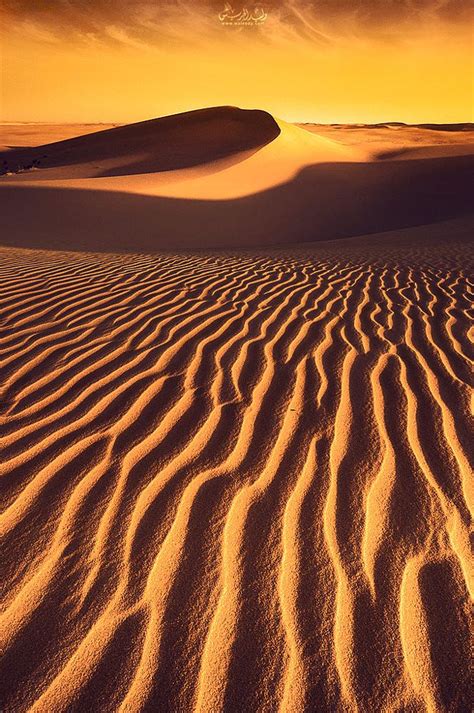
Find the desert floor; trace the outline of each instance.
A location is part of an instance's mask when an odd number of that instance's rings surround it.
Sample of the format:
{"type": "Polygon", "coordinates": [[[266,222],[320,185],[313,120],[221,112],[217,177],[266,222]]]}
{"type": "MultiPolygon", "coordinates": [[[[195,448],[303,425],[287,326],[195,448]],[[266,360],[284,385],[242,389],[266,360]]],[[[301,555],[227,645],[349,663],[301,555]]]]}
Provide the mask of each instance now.
{"type": "MultiPolygon", "coordinates": [[[[417,129],[418,141],[409,138],[391,145],[399,158],[399,150],[428,147],[427,153],[393,163],[369,157],[376,150],[388,152],[390,129],[359,129],[360,141],[307,145],[303,135],[284,128],[260,149],[248,132],[239,162],[221,157],[206,167],[199,155],[178,177],[162,176],[148,156],[147,173],[124,172],[124,163],[106,157],[99,176],[92,176],[88,154],[82,164],[57,159],[53,166],[0,177],[4,230],[0,242],[1,512],[0,710],[9,711],[450,712],[469,711],[470,615],[473,575],[469,540],[474,490],[472,478],[472,304],[474,223],[461,184],[468,166],[465,131],[434,150],[432,137],[417,129]],[[217,210],[222,243],[199,249],[192,235],[219,234],[211,220],[191,227],[181,218],[186,184],[196,204],[185,220],[217,210]],[[301,155],[324,153],[317,173],[303,187],[304,205],[293,169],[301,170],[301,155]],[[307,208],[309,193],[328,175],[326,187],[320,187],[332,210],[307,208]],[[360,216],[349,189],[354,184],[358,199],[382,186],[360,216]],[[284,245],[258,244],[266,226],[276,230],[284,245]],[[430,189],[410,203],[404,184],[430,189]],[[335,180],[333,162],[342,161],[348,177],[335,180]],[[162,212],[168,233],[164,237],[151,211],[162,212]],[[103,211],[125,205],[119,221],[103,211]],[[129,240],[120,221],[138,226],[129,240]],[[456,176],[456,190],[450,192],[444,178],[456,176]],[[245,227],[243,249],[234,237],[245,227]],[[317,241],[308,229],[316,221],[317,241]]],[[[18,126],[1,140],[6,146],[35,146],[46,136],[69,140],[75,129],[41,128],[22,143],[18,126]]]]}

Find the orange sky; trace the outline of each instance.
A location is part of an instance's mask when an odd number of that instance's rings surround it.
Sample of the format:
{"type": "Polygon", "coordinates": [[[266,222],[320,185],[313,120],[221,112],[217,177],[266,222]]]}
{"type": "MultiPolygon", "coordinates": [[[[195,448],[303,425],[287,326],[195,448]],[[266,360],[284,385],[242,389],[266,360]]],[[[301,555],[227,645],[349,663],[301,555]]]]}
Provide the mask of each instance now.
{"type": "MultiPolygon", "coordinates": [[[[213,2],[149,2],[117,0],[113,3],[51,0],[7,0],[2,18],[9,31],[2,33],[1,117],[3,121],[107,121],[128,122],[205,106],[228,104],[266,109],[285,120],[324,122],[374,122],[386,120],[412,122],[452,122],[472,120],[473,104],[472,69],[472,33],[466,3],[442,1],[383,3],[275,1],[264,6],[267,16],[260,26],[224,26],[218,18],[225,4],[213,2]]],[[[234,18],[242,6],[235,3],[234,18]]]]}

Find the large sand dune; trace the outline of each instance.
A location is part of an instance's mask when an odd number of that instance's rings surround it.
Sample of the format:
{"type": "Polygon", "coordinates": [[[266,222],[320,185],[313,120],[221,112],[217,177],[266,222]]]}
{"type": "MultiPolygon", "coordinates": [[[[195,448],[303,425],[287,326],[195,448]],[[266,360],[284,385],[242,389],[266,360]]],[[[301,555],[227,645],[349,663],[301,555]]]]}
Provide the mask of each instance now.
{"type": "Polygon", "coordinates": [[[266,113],[222,107],[116,128],[39,147],[5,151],[0,158],[11,175],[0,176],[0,199],[2,203],[2,243],[28,247],[111,251],[256,246],[307,242],[352,236],[444,220],[472,212],[473,145],[446,145],[423,150],[398,145],[389,157],[386,150],[379,161],[364,143],[348,146],[276,120],[266,113]]]}
{"type": "Polygon", "coordinates": [[[210,108],[103,130],[37,147],[16,148],[2,154],[0,160],[4,172],[35,167],[45,169],[57,167],[68,168],[68,175],[115,175],[157,172],[192,166],[262,146],[271,141],[279,134],[278,125],[268,113],[257,110],[243,110],[231,107],[210,108]]]}
{"type": "Polygon", "coordinates": [[[268,181],[261,193],[205,200],[163,197],[158,176],[152,193],[109,186],[115,181],[146,181],[143,175],[67,178],[62,165],[1,178],[0,319],[0,562],[0,710],[7,712],[161,711],[427,713],[469,711],[472,701],[467,662],[472,641],[469,615],[474,579],[469,539],[474,496],[472,473],[472,307],[473,227],[464,186],[471,164],[467,155],[373,161],[362,147],[342,147],[280,123],[273,141],[178,171],[177,184],[217,190],[216,175],[231,189],[230,175],[268,181]],[[177,246],[201,245],[207,231],[226,250],[172,251],[177,246]],[[66,187],[68,181],[112,181],[106,189],[66,187]],[[283,240],[320,242],[264,249],[261,245],[283,240]],[[260,230],[241,237],[245,250],[232,248],[243,225],[260,230]]]}

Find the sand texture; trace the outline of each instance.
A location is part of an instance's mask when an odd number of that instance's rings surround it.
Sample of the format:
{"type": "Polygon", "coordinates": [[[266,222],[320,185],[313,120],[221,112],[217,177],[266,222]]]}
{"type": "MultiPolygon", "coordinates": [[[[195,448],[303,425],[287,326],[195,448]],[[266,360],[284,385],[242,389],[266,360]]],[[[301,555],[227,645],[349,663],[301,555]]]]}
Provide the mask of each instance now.
{"type": "Polygon", "coordinates": [[[186,224],[181,211],[164,215],[163,201],[179,201],[188,222],[198,199],[159,198],[164,186],[157,172],[124,175],[122,158],[115,160],[115,176],[71,178],[31,179],[42,170],[0,178],[4,230],[0,250],[0,563],[0,711],[7,713],[161,712],[426,713],[470,711],[472,699],[467,662],[472,644],[470,610],[474,580],[469,538],[474,500],[472,437],[472,348],[473,227],[462,182],[472,162],[466,155],[374,161],[364,146],[347,147],[257,116],[256,132],[237,136],[226,144],[228,153],[177,179],[198,191],[217,190],[217,170],[227,192],[232,185],[230,174],[271,182],[281,146],[281,182],[245,197],[200,199],[209,223],[186,224]],[[262,236],[265,225],[285,247],[264,246],[242,233],[243,248],[235,245],[237,230],[250,223],[251,209],[262,236]],[[288,174],[300,172],[306,150],[316,171],[304,191],[288,174]],[[69,181],[110,181],[105,189],[64,186],[69,181]],[[199,250],[207,225],[220,249],[199,250]],[[133,180],[156,181],[145,196],[133,180]],[[427,189],[410,202],[415,179],[427,189]],[[129,179],[131,190],[110,186],[129,179]]]}

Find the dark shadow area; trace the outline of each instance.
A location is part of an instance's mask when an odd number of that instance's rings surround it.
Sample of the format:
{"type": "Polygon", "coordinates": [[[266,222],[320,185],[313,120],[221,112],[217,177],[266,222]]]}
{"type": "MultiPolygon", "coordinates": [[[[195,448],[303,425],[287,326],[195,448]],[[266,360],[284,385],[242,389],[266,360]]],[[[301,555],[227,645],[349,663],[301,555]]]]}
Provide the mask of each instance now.
{"type": "Polygon", "coordinates": [[[442,709],[448,711],[471,711],[472,697],[472,681],[469,663],[471,647],[470,616],[470,607],[468,594],[463,585],[457,564],[446,560],[427,564],[420,570],[420,590],[426,613],[428,628],[428,639],[430,643],[430,656],[442,709]]]}
{"type": "Polygon", "coordinates": [[[1,244],[19,247],[102,252],[131,252],[184,249],[258,247],[319,241],[356,236],[437,222],[472,213],[472,185],[474,156],[458,156],[439,159],[419,159],[372,163],[331,163],[314,165],[303,170],[291,181],[260,193],[232,200],[191,200],[155,197],[116,192],[50,188],[0,184],[2,223],[1,244]]]}
{"type": "Polygon", "coordinates": [[[435,123],[425,123],[414,125],[407,125],[410,126],[416,126],[420,128],[428,129],[436,131],[446,131],[450,132],[465,131],[474,131],[474,123],[470,122],[462,122],[460,123],[437,124],[435,123]]]}

